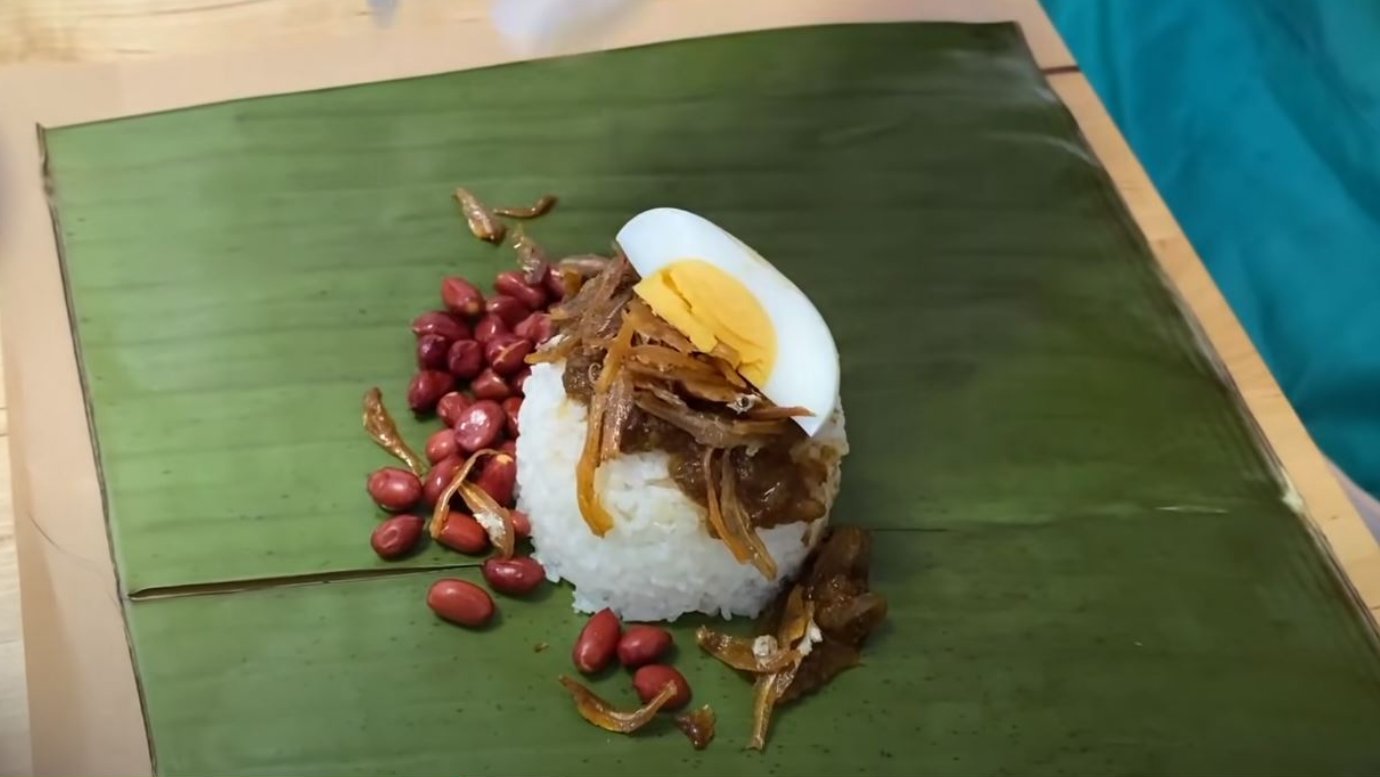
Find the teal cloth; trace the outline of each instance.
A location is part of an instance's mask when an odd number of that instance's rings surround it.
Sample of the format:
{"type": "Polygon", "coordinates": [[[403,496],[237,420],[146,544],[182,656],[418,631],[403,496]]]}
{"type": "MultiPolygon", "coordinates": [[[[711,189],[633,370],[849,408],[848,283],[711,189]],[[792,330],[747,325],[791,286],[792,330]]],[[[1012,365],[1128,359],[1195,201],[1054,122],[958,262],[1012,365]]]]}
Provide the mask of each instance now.
{"type": "Polygon", "coordinates": [[[1380,495],[1380,1],[1357,0],[1045,0],[1053,20],[1322,450],[1365,489],[1380,495]]]}

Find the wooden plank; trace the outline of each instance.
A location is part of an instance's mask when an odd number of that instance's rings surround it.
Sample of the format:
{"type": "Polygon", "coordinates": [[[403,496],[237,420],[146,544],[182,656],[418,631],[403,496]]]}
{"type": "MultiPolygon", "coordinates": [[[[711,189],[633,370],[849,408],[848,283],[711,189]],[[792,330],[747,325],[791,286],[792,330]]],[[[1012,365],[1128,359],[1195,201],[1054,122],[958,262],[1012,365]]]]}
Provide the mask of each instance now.
{"type": "MultiPolygon", "coordinates": [[[[10,456],[8,434],[0,434],[0,773],[19,775],[31,773],[27,691],[24,672],[24,645],[20,615],[20,598],[13,514],[10,486],[10,456]]],[[[0,408],[0,425],[6,417],[4,410],[0,408]]]]}
{"type": "MultiPolygon", "coordinates": [[[[388,15],[386,33],[369,36],[385,22],[382,15],[372,15],[364,3],[341,3],[330,0],[242,0],[227,2],[196,0],[12,0],[0,5],[0,62],[123,61],[235,51],[252,41],[254,46],[288,49],[356,35],[370,47],[405,52],[406,56],[365,58],[348,66],[375,73],[390,60],[411,70],[434,56],[446,56],[444,45],[427,54],[408,47],[421,36],[438,41],[457,35],[491,35],[488,18],[489,0],[449,0],[445,2],[394,0],[396,12],[388,15]]],[[[1072,57],[1036,0],[851,0],[847,3],[824,0],[641,0],[598,47],[609,47],[618,36],[648,34],[647,40],[695,37],[722,32],[835,21],[874,21],[918,18],[970,22],[1015,20],[1021,23],[1039,63],[1046,68],[1073,65],[1072,57]]]]}
{"type": "Polygon", "coordinates": [[[1337,562],[1366,608],[1380,614],[1380,547],[1248,337],[1121,134],[1081,72],[1051,75],[1051,84],[1074,115],[1098,157],[1105,166],[1183,302],[1239,392],[1293,489],[1298,509],[1337,562]]]}

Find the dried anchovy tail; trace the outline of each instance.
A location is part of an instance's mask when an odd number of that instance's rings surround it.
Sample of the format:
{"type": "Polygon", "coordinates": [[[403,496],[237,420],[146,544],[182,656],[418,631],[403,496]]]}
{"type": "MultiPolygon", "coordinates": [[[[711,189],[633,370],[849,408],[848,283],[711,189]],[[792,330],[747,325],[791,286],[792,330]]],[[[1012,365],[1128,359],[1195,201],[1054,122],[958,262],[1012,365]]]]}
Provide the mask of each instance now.
{"type": "Polygon", "coordinates": [[[499,216],[521,219],[529,219],[539,217],[550,211],[558,201],[554,195],[545,194],[540,196],[536,203],[529,207],[502,207],[494,209],[494,213],[499,216]]]}
{"type": "Polygon", "coordinates": [[[364,396],[362,417],[364,429],[375,442],[386,451],[400,460],[418,477],[424,477],[427,471],[427,464],[407,444],[400,434],[394,421],[383,402],[381,391],[375,387],[368,390],[364,396]]]}

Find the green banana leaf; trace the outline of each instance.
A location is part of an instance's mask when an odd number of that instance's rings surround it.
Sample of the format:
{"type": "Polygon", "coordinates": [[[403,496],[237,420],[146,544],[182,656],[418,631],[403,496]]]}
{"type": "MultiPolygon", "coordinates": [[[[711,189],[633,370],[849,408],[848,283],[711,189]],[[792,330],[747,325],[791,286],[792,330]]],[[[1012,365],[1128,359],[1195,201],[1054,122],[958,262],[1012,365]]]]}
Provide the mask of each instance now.
{"type": "MultiPolygon", "coordinates": [[[[221,105],[49,131],[47,141],[73,312],[122,582],[155,756],[163,774],[630,774],[719,770],[734,774],[1361,772],[1380,767],[1380,655],[1369,631],[1281,491],[1234,399],[1196,343],[1115,192],[1010,25],[899,24],[822,27],[739,35],[221,105]],[[484,278],[513,265],[510,251],[473,240],[449,196],[461,184],[493,203],[521,204],[553,191],[562,203],[528,230],[555,254],[604,250],[623,221],[649,206],[679,205],[715,220],[772,259],[814,299],[832,326],[844,364],[843,395],[852,446],[834,519],[878,531],[875,586],[892,601],[890,621],[858,668],[779,717],[767,754],[745,753],[750,686],[695,653],[688,623],[678,624],[679,665],[720,716],[719,741],[700,754],[667,725],[636,737],[613,737],[582,723],[557,682],[580,622],[562,588],[529,603],[502,600],[499,625],[474,634],[435,621],[422,602],[435,568],[473,563],[433,547],[402,565],[378,562],[366,542],[378,514],[362,491],[365,474],[388,461],[359,431],[360,395],[376,384],[398,412],[413,365],[410,319],[435,305],[442,275],[484,278]],[[141,599],[142,593],[251,580],[255,589],[141,599]],[[284,585],[383,568],[396,574],[345,583],[284,585]]],[[[630,703],[625,676],[603,678],[600,693],[630,703]]],[[[406,419],[401,427],[417,447],[437,422],[406,419]]]]}

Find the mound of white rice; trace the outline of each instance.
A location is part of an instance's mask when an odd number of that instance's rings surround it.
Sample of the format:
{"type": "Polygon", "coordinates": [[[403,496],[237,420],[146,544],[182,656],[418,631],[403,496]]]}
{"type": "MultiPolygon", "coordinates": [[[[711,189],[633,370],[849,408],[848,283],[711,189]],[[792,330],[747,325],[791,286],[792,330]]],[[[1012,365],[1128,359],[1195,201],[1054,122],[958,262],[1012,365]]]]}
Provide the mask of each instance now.
{"type": "MultiPolygon", "coordinates": [[[[602,502],[614,519],[613,528],[602,538],[596,537],[584,522],[576,498],[576,468],[586,435],[586,406],[566,396],[561,379],[564,364],[536,364],[526,384],[520,419],[522,433],[518,439],[518,507],[530,517],[536,556],[552,581],[569,580],[575,587],[574,606],[577,611],[594,612],[609,606],[622,618],[641,621],[670,620],[688,612],[755,616],[774,596],[783,581],[793,576],[822,532],[828,516],[809,524],[790,524],[759,532],[781,572],[777,581],[767,581],[752,565],[738,563],[724,544],[708,535],[706,510],[685,495],[669,475],[669,455],[659,451],[619,456],[601,466],[597,483],[602,502]]],[[[841,409],[809,444],[813,455],[830,464],[830,476],[814,496],[830,507],[838,491],[840,459],[848,452],[841,409]]]]}

